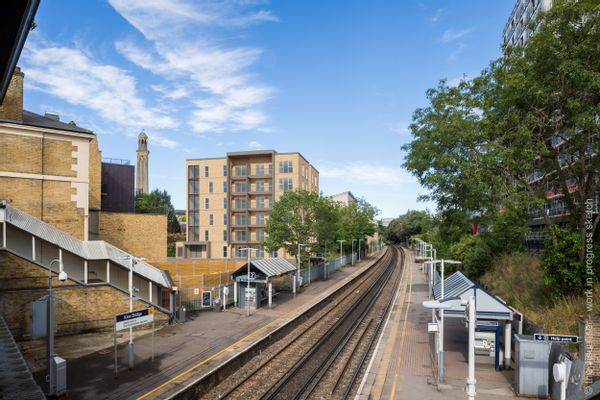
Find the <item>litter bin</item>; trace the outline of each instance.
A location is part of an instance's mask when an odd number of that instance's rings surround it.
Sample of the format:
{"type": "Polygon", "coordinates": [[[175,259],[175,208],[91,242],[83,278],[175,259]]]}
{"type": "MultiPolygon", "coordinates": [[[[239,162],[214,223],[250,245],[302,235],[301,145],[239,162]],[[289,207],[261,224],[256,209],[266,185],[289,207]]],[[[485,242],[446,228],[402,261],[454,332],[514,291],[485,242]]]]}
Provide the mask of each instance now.
{"type": "Polygon", "coordinates": [[[178,322],[180,323],[184,323],[186,320],[186,308],[183,306],[182,305],[179,309],[179,315],[178,322]]]}
{"type": "Polygon", "coordinates": [[[515,382],[517,394],[521,396],[531,396],[544,398],[548,396],[549,390],[549,359],[551,343],[546,341],[540,341],[534,340],[534,335],[521,335],[515,334],[515,356],[516,360],[515,375],[515,382]]]}
{"type": "Polygon", "coordinates": [[[221,306],[221,301],[220,297],[215,297],[213,300],[213,310],[218,312],[221,311],[222,311],[221,306]]]}

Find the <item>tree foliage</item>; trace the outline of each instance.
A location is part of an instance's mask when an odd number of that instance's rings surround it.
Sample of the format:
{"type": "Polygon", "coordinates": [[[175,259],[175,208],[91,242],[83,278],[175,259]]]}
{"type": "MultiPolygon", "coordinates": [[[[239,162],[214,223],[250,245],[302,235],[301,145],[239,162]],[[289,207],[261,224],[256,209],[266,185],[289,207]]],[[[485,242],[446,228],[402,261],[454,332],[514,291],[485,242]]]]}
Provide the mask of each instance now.
{"type": "Polygon", "coordinates": [[[174,208],[171,202],[171,198],[167,191],[162,191],[155,189],[154,191],[142,195],[136,198],[135,203],[135,213],[148,213],[167,214],[167,229],[169,233],[180,233],[180,226],[175,214],[174,208]]]}
{"type": "MultiPolygon", "coordinates": [[[[523,47],[506,48],[503,57],[492,62],[479,76],[452,86],[443,80],[434,88],[427,91],[428,106],[415,110],[411,129],[414,140],[403,147],[407,152],[404,166],[430,191],[428,198],[436,201],[441,214],[456,212],[478,217],[484,227],[481,238],[472,243],[473,257],[486,263],[487,255],[519,249],[529,210],[540,209],[549,227],[553,220],[545,211],[557,198],[565,201],[567,229],[578,233],[579,241],[569,240],[570,245],[576,247],[576,260],[583,263],[585,234],[594,234],[600,218],[596,218],[591,226],[586,226],[585,201],[598,195],[600,159],[600,48],[600,7],[597,2],[589,0],[557,0],[547,13],[541,14],[539,27],[523,47]]],[[[563,245],[557,242],[568,238],[551,229],[550,237],[554,249],[563,245]]],[[[433,229],[443,229],[437,223],[433,229]]]]}

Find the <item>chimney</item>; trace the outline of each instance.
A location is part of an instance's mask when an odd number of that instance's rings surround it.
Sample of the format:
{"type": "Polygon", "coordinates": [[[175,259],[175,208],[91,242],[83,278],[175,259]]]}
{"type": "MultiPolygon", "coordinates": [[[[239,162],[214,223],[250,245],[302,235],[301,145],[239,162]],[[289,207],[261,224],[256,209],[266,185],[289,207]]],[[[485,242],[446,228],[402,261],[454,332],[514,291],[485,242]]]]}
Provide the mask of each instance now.
{"type": "Polygon", "coordinates": [[[5,97],[3,101],[0,105],[0,118],[5,119],[9,119],[18,121],[22,121],[23,113],[23,85],[24,73],[22,73],[20,67],[17,66],[12,77],[5,97]]]}

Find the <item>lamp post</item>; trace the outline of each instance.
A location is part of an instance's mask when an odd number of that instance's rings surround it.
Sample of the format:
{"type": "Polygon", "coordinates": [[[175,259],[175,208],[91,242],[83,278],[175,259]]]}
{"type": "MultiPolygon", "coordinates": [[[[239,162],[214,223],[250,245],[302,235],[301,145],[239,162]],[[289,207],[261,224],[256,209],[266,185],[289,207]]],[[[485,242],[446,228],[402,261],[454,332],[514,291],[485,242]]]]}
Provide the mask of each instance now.
{"type": "Polygon", "coordinates": [[[356,240],[357,239],[352,239],[351,255],[352,265],[354,265],[354,243],[356,240]]]}
{"type": "Polygon", "coordinates": [[[246,251],[247,255],[247,286],[245,298],[246,308],[246,316],[249,317],[251,313],[250,312],[250,303],[249,299],[250,287],[250,271],[251,251],[254,249],[251,247],[247,247],[239,249],[239,251],[246,251]]]}
{"type": "Polygon", "coordinates": [[[343,265],[341,265],[343,258],[343,242],[347,241],[345,240],[338,240],[336,241],[340,242],[340,267],[343,265]]]}
{"type": "Polygon", "coordinates": [[[362,260],[361,259],[361,242],[365,240],[361,239],[359,239],[358,256],[358,261],[362,260]]]}
{"type": "Polygon", "coordinates": [[[52,358],[55,356],[54,351],[54,322],[53,297],[52,274],[52,266],[55,262],[59,264],[59,272],[58,277],[60,281],[65,281],[68,279],[68,275],[63,271],[63,262],[59,259],[55,259],[50,262],[49,269],[49,275],[48,277],[49,281],[47,305],[47,340],[46,359],[46,363],[48,382],[48,395],[52,396],[56,395],[56,377],[54,373],[54,369],[52,367],[52,358]]]}
{"type": "Polygon", "coordinates": [[[466,391],[468,400],[475,400],[476,396],[475,362],[475,354],[474,350],[475,342],[476,314],[476,303],[475,296],[469,296],[468,302],[463,300],[460,305],[467,305],[469,318],[468,322],[469,326],[469,338],[468,361],[468,373],[466,391]]]}

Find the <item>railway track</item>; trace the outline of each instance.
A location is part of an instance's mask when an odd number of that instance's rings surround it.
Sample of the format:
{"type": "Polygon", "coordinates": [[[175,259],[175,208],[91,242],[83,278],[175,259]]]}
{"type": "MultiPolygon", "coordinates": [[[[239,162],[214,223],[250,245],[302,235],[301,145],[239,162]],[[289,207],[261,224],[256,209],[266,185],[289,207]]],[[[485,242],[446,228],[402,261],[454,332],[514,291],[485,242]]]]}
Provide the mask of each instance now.
{"type": "Polygon", "coordinates": [[[203,398],[214,399],[297,399],[320,398],[347,398],[355,392],[366,360],[371,352],[385,317],[391,306],[393,294],[399,282],[404,255],[401,249],[390,247],[382,259],[361,278],[351,285],[345,293],[319,312],[298,326],[295,330],[253,359],[206,394],[203,398]]]}

